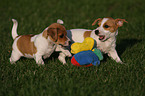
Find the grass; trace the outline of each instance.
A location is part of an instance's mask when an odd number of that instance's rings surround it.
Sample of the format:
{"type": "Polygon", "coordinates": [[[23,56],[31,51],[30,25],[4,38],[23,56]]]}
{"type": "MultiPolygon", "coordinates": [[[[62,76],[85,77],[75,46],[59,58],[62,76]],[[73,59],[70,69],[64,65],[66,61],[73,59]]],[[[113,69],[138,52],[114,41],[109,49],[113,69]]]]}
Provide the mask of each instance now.
{"type": "Polygon", "coordinates": [[[4,0],[0,2],[0,42],[0,63],[0,96],[60,96],[112,96],[145,96],[145,35],[144,31],[145,25],[145,10],[144,8],[145,4],[145,0],[110,0],[108,1],[102,0],[42,0],[44,1],[37,0],[4,0]],[[45,66],[38,66],[33,59],[22,58],[14,65],[9,64],[9,58],[11,53],[12,43],[13,41],[11,35],[12,22],[11,19],[13,18],[17,19],[19,23],[18,30],[18,34],[37,34],[39,33],[52,23],[56,22],[57,19],[61,19],[64,20],[64,25],[67,29],[78,28],[82,28],[93,29],[97,26],[91,26],[92,22],[96,19],[102,17],[124,18],[129,22],[119,29],[119,34],[117,38],[117,46],[116,48],[121,58],[125,64],[118,64],[109,58],[107,56],[98,68],[94,66],[85,68],[72,66],[69,58],[67,58],[67,65],[62,65],[58,60],[54,53],[52,57],[45,60],[45,66]]]}

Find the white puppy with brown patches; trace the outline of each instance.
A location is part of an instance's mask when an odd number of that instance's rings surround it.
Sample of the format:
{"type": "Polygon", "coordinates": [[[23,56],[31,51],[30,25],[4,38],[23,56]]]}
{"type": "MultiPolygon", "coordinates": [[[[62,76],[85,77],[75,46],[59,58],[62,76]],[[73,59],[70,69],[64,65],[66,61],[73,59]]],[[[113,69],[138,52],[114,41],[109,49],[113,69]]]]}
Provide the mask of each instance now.
{"type": "Polygon", "coordinates": [[[99,27],[97,27],[97,28],[93,30],[81,29],[75,29],[67,30],[67,35],[73,43],[74,42],[83,42],[83,40],[87,37],[91,37],[95,40],[97,44],[96,44],[97,46],[96,47],[100,49],[102,52],[106,53],[117,62],[119,63],[123,63],[122,62],[119,57],[117,53],[115,48],[116,46],[116,37],[118,33],[118,27],[124,26],[123,25],[123,23],[128,21],[124,20],[126,19],[115,19],[108,17],[110,18],[102,18],[104,19],[100,18],[95,20],[92,24],[92,25],[96,25],[94,24],[98,23],[99,27]]]}
{"type": "MultiPolygon", "coordinates": [[[[13,23],[12,32],[12,36],[14,40],[12,47],[12,51],[10,59],[11,64],[15,63],[18,60],[23,56],[29,58],[34,58],[37,64],[44,64],[42,57],[42,55],[44,59],[48,57],[57,49],[57,50],[57,51],[61,51],[66,54],[64,55],[67,56],[71,56],[71,55],[68,51],[64,49],[58,50],[59,49],[61,49],[58,47],[64,46],[68,46],[70,41],[68,37],[67,38],[67,33],[65,27],[63,25],[59,24],[60,20],[58,20],[58,23],[54,23],[49,26],[41,33],[37,35],[19,35],[17,34],[17,30],[18,22],[14,19],[12,19],[13,23]]],[[[59,59],[62,63],[66,63],[65,60],[65,58],[64,57],[63,61],[59,55],[59,59]]],[[[63,23],[62,21],[61,23],[63,23]]]]}

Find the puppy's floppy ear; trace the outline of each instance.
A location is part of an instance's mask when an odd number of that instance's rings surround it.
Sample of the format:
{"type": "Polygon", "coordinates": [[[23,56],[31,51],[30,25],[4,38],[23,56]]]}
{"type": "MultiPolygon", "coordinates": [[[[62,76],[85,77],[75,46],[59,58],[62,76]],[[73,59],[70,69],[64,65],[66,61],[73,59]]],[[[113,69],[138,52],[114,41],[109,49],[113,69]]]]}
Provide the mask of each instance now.
{"type": "Polygon", "coordinates": [[[129,23],[124,19],[115,19],[115,22],[118,27],[124,26],[123,25],[124,22],[129,23]]]}
{"type": "Polygon", "coordinates": [[[58,29],[56,28],[48,28],[47,33],[47,35],[51,37],[54,41],[57,41],[58,37],[57,34],[58,36],[58,29]]]}
{"type": "Polygon", "coordinates": [[[47,33],[48,28],[48,26],[43,32],[43,37],[46,38],[48,37],[48,33],[47,35],[48,31],[47,33]]]}
{"type": "Polygon", "coordinates": [[[97,22],[102,20],[102,18],[99,18],[95,20],[92,24],[93,27],[97,22]]]}

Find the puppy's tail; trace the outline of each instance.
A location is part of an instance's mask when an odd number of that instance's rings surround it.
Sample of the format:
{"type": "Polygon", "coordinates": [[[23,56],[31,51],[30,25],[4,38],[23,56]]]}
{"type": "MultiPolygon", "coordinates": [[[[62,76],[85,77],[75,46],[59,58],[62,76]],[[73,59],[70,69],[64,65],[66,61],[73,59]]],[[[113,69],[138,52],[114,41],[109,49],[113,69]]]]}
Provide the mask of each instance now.
{"type": "Polygon", "coordinates": [[[13,23],[12,32],[12,38],[14,39],[18,36],[17,31],[18,24],[17,20],[13,19],[12,18],[13,23]]]}
{"type": "Polygon", "coordinates": [[[59,19],[58,18],[57,23],[62,24],[64,24],[63,20],[59,19]]]}

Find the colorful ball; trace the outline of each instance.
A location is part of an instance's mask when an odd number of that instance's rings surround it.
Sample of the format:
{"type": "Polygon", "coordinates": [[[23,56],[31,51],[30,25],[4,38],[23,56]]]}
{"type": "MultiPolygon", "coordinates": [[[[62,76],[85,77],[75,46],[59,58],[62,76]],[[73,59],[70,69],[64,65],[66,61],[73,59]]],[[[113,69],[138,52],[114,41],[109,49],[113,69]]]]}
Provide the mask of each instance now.
{"type": "Polygon", "coordinates": [[[88,67],[93,65],[96,66],[97,64],[97,67],[100,63],[100,61],[98,57],[93,51],[89,50],[87,51],[83,51],[76,54],[72,57],[71,62],[73,65],[81,67],[83,66],[88,67]]]}

